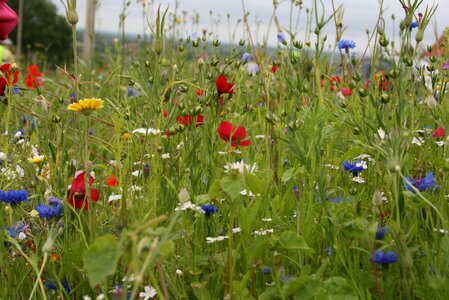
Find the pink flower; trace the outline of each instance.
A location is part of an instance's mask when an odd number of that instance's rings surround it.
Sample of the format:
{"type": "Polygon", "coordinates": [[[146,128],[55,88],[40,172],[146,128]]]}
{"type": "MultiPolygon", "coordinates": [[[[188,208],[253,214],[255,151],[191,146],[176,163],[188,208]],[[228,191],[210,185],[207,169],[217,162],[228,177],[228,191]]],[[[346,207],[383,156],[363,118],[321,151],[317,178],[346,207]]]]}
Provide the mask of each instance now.
{"type": "Polygon", "coordinates": [[[352,96],[351,95],[351,90],[348,88],[343,88],[341,91],[342,95],[346,97],[352,96]]]}

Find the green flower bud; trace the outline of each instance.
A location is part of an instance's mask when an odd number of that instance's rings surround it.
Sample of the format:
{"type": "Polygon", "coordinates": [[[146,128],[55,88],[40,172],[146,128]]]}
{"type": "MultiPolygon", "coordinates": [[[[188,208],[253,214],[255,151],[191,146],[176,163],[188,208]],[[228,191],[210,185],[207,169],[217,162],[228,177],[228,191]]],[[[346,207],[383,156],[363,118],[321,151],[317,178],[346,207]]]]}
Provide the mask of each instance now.
{"type": "Polygon", "coordinates": [[[384,104],[387,104],[388,103],[390,99],[389,94],[385,93],[381,93],[383,94],[380,97],[380,102],[384,104]]]}
{"type": "Polygon", "coordinates": [[[68,23],[72,24],[70,25],[75,25],[77,24],[79,19],[78,16],[77,11],[74,9],[69,9],[67,12],[66,16],[68,23]]]}
{"type": "Polygon", "coordinates": [[[154,49],[155,53],[157,53],[159,56],[163,51],[164,46],[163,43],[163,39],[159,37],[156,37],[153,44],[154,49]]]}
{"type": "Polygon", "coordinates": [[[419,29],[415,36],[415,39],[417,43],[421,42],[423,39],[424,35],[424,31],[421,29],[419,29]]]}
{"type": "Polygon", "coordinates": [[[239,45],[243,47],[245,44],[245,40],[241,39],[240,38],[239,45]]]}
{"type": "Polygon", "coordinates": [[[212,43],[214,47],[218,47],[221,43],[222,42],[218,39],[214,39],[212,43]]]}

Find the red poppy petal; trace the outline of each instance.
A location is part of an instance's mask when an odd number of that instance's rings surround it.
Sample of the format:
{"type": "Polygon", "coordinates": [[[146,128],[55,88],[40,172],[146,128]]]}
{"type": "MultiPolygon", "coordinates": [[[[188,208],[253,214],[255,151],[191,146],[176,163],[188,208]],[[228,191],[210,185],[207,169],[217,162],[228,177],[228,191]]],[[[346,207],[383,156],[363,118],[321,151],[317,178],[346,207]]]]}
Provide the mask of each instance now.
{"type": "Polygon", "coordinates": [[[223,121],[220,125],[217,131],[221,139],[227,142],[230,138],[233,126],[232,125],[230,122],[223,121]]]}
{"type": "Polygon", "coordinates": [[[238,126],[240,127],[235,128],[233,133],[232,138],[233,141],[238,140],[244,140],[246,137],[246,129],[242,126],[238,126]]]}

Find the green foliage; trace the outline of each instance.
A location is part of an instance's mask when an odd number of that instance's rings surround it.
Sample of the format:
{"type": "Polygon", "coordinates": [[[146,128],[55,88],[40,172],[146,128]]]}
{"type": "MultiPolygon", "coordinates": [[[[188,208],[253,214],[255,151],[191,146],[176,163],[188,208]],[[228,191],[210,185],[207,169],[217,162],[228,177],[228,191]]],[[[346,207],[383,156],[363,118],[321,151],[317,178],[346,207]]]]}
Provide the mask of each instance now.
{"type": "MultiPolygon", "coordinates": [[[[41,56],[37,62],[46,62],[51,69],[56,64],[62,66],[66,64],[70,64],[72,55],[71,29],[64,16],[58,14],[56,6],[50,0],[43,0],[41,1],[24,1],[22,41],[22,53],[28,56],[29,61],[37,60],[31,56],[39,53],[41,56]]],[[[18,0],[10,0],[7,4],[18,13],[18,0]]],[[[17,37],[17,26],[9,36],[15,42],[17,37]]]]}

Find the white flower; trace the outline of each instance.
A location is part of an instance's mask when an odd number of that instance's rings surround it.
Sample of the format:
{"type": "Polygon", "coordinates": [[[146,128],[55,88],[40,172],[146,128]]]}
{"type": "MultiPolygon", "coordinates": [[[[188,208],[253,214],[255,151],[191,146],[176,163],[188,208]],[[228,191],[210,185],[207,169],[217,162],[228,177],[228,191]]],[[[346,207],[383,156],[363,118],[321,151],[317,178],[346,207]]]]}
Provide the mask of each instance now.
{"type": "Polygon", "coordinates": [[[21,137],[23,135],[22,130],[21,132],[20,130],[16,132],[14,136],[16,139],[21,137]]]}
{"type": "Polygon", "coordinates": [[[245,164],[244,162],[240,161],[241,162],[229,163],[224,166],[225,171],[223,172],[227,173],[235,170],[239,172],[241,174],[243,174],[247,172],[250,173],[255,173],[258,169],[257,165],[256,164],[250,165],[245,164]]]}
{"type": "Polygon", "coordinates": [[[443,147],[445,144],[445,142],[443,141],[435,141],[435,142],[438,146],[443,147]]]}
{"type": "Polygon", "coordinates": [[[18,239],[21,240],[27,239],[26,238],[26,234],[24,232],[20,232],[18,235],[18,239]]]}
{"type": "MultiPolygon", "coordinates": [[[[366,159],[371,162],[376,161],[368,154],[361,154],[354,159],[359,160],[364,160],[366,159]]],[[[365,161],[364,163],[366,163],[365,161]]]]}
{"type": "Polygon", "coordinates": [[[187,189],[186,188],[182,188],[178,194],[178,199],[180,203],[184,203],[190,200],[190,195],[187,189]]]}
{"type": "Polygon", "coordinates": [[[145,286],[144,289],[146,291],[139,293],[139,298],[144,298],[144,300],[147,300],[156,296],[157,294],[156,290],[152,287],[148,286],[145,286]]]}
{"type": "Polygon", "coordinates": [[[133,282],[134,280],[134,274],[132,274],[128,277],[125,276],[122,280],[124,282],[133,282]]]}
{"type": "Polygon", "coordinates": [[[144,135],[159,135],[161,134],[161,130],[152,128],[139,128],[132,131],[133,135],[134,134],[136,133],[144,135]]]}
{"type": "Polygon", "coordinates": [[[416,144],[418,146],[422,146],[424,142],[424,139],[420,137],[416,138],[417,137],[413,137],[412,142],[412,144],[416,144]]]}
{"type": "Polygon", "coordinates": [[[99,294],[96,298],[96,300],[104,300],[105,298],[104,294],[99,294]]]}
{"type": "Polygon", "coordinates": [[[439,232],[443,234],[448,234],[449,232],[448,231],[444,229],[440,229],[434,228],[435,233],[436,232],[439,232]]]}
{"type": "Polygon", "coordinates": [[[340,169],[340,167],[335,165],[329,164],[325,164],[325,167],[336,170],[340,169]]]}
{"type": "Polygon", "coordinates": [[[176,272],[177,275],[179,276],[183,276],[183,272],[181,270],[177,269],[176,272]]]}
{"type": "Polygon", "coordinates": [[[204,212],[201,208],[201,207],[194,204],[189,201],[188,201],[184,203],[180,203],[176,209],[175,207],[175,211],[180,211],[193,210],[201,213],[205,213],[204,212]]]}
{"type": "Polygon", "coordinates": [[[351,180],[354,182],[359,183],[365,183],[365,179],[359,176],[355,176],[357,177],[353,177],[351,180]]]}
{"type": "Polygon", "coordinates": [[[165,153],[161,155],[161,158],[164,159],[169,159],[170,158],[170,154],[169,153],[165,153]]]}
{"type": "Polygon", "coordinates": [[[268,229],[264,230],[262,229],[258,231],[257,230],[252,233],[255,235],[267,235],[268,233],[272,233],[275,231],[272,229],[268,229]]]}
{"type": "Polygon", "coordinates": [[[265,135],[256,135],[255,138],[258,139],[265,139],[265,135]]]}
{"type": "Polygon", "coordinates": [[[183,148],[184,146],[184,142],[180,142],[176,147],[177,150],[179,150],[183,148]]]}
{"type": "Polygon", "coordinates": [[[237,233],[241,232],[241,228],[239,227],[234,228],[232,229],[232,233],[237,233]]]}
{"type": "Polygon", "coordinates": [[[142,187],[134,185],[129,188],[133,191],[141,191],[142,189],[142,187]]]}
{"type": "Polygon", "coordinates": [[[358,168],[362,167],[365,171],[368,167],[367,163],[364,161],[359,161],[355,163],[355,166],[358,168]]]}
{"type": "Polygon", "coordinates": [[[272,218],[262,218],[262,222],[272,222],[272,218]]]}
{"type": "Polygon", "coordinates": [[[133,174],[131,175],[137,177],[138,176],[142,173],[141,172],[140,170],[135,170],[137,171],[134,171],[130,174],[133,174]]]}
{"type": "Polygon", "coordinates": [[[6,154],[4,152],[0,152],[0,161],[5,161],[7,158],[6,154]]]}
{"type": "Polygon", "coordinates": [[[113,192],[108,198],[108,203],[115,201],[120,200],[122,199],[122,195],[118,194],[119,195],[115,195],[113,192]]]}
{"type": "Polygon", "coordinates": [[[87,295],[85,295],[84,297],[83,295],[83,300],[91,300],[91,297],[87,295]]]}
{"type": "Polygon", "coordinates": [[[383,128],[379,128],[377,132],[379,137],[380,137],[381,140],[384,140],[386,135],[385,130],[384,132],[383,128]]]}
{"type": "Polygon", "coordinates": [[[211,237],[206,237],[206,242],[210,244],[213,243],[220,241],[222,241],[229,238],[229,236],[219,236],[215,238],[211,237]]]}

